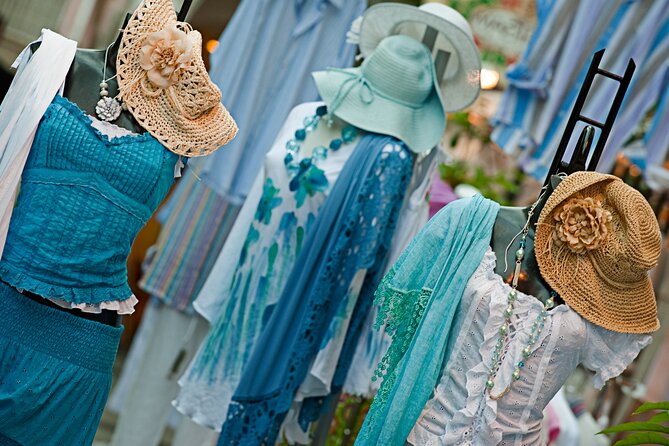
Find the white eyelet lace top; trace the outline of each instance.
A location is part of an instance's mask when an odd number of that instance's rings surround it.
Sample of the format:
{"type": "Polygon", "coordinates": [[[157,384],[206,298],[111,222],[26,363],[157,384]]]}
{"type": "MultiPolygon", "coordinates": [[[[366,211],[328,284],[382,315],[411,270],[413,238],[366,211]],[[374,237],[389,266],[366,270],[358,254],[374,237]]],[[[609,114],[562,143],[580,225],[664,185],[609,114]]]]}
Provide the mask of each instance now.
{"type": "MultiPolygon", "coordinates": [[[[439,383],[408,438],[408,442],[417,446],[466,445],[479,446],[506,445],[540,445],[543,410],[579,363],[595,372],[595,385],[600,389],[605,381],[622,373],[627,366],[651,340],[651,336],[615,333],[588,322],[566,305],[560,305],[549,311],[549,319],[522,371],[520,380],[513,383],[508,393],[498,401],[491,400],[484,387],[489,375],[487,366],[497,339],[498,330],[504,321],[503,312],[507,305],[507,295],[511,288],[494,271],[496,260],[493,250],[488,250],[481,264],[468,282],[452,328],[456,334],[448,347],[448,360],[439,383]]],[[[534,297],[519,293],[511,324],[509,345],[496,378],[492,394],[500,394],[512,380],[512,374],[529,337],[532,323],[544,305],[534,297]]]]}

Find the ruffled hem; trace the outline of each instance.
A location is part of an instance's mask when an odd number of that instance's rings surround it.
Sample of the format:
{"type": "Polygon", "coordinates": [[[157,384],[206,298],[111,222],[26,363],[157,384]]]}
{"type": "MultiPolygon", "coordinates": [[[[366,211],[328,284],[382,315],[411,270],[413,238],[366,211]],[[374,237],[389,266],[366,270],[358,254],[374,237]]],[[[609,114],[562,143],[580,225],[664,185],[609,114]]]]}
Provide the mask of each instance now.
{"type": "Polygon", "coordinates": [[[120,315],[130,315],[134,313],[136,304],[139,302],[134,294],[127,299],[122,301],[106,301],[92,304],[86,303],[73,303],[65,300],[54,298],[46,298],[49,300],[59,306],[68,309],[77,309],[86,313],[100,313],[104,310],[114,311],[120,315]]]}
{"type": "Polygon", "coordinates": [[[86,312],[98,312],[93,308],[106,309],[118,308],[124,311],[132,310],[137,300],[127,284],[111,288],[79,288],[54,285],[43,282],[17,270],[7,262],[0,262],[0,277],[6,283],[20,291],[26,291],[45,298],[65,308],[79,308],[86,312]],[[85,311],[81,308],[89,308],[85,311]]]}

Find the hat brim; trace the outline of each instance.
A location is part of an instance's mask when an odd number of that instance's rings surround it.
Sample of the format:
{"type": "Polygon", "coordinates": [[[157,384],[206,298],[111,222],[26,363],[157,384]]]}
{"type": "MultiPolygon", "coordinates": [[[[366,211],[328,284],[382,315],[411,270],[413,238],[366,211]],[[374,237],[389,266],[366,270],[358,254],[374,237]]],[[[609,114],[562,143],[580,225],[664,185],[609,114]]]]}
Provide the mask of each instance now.
{"type": "MultiPolygon", "coordinates": [[[[650,278],[646,278],[637,286],[623,289],[613,286],[602,280],[582,280],[587,277],[597,277],[597,273],[590,262],[560,262],[556,259],[537,255],[537,261],[540,267],[541,275],[546,281],[570,307],[585,319],[594,324],[615,332],[643,334],[651,333],[659,329],[660,325],[656,315],[657,311],[653,288],[650,278]],[[616,296],[616,302],[626,303],[630,307],[635,307],[629,311],[621,312],[611,301],[610,296],[616,296]]],[[[538,232],[535,241],[535,247],[547,242],[545,238],[553,235],[538,232]]]]}
{"type": "MultiPolygon", "coordinates": [[[[444,102],[444,108],[446,112],[452,112],[464,109],[475,101],[480,92],[480,78],[481,62],[478,50],[472,38],[466,32],[456,25],[434,14],[409,5],[390,3],[381,3],[371,7],[365,12],[360,30],[359,45],[361,53],[365,59],[373,52],[382,40],[390,35],[403,34],[397,30],[399,24],[407,22],[418,22],[435,29],[446,38],[457,51],[458,65],[458,72],[452,79],[439,79],[439,86],[444,102]]],[[[423,36],[410,36],[420,41],[423,36]]]]}
{"type": "MultiPolygon", "coordinates": [[[[345,97],[335,111],[336,116],[349,123],[366,131],[392,136],[404,142],[413,152],[420,153],[426,152],[435,147],[441,139],[445,130],[445,113],[438,92],[435,88],[421,107],[415,108],[402,105],[379,94],[374,94],[373,99],[370,103],[366,103],[360,99],[360,85],[356,84],[345,97]]],[[[352,68],[341,71],[321,71],[312,73],[319,93],[326,105],[330,106],[340,90],[340,86],[346,81],[351,79],[351,75],[345,73],[357,74],[360,68],[352,68]]]]}

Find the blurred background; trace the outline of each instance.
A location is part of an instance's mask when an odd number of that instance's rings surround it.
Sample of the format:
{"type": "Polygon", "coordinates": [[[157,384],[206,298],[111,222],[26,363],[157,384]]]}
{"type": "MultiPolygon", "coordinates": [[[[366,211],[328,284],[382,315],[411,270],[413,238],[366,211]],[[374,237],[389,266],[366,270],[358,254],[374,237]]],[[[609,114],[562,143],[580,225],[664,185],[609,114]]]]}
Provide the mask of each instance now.
{"type": "MultiPolygon", "coordinates": [[[[507,75],[509,68],[515,73],[531,39],[546,18],[538,17],[537,2],[530,0],[453,0],[442,2],[456,9],[468,19],[482,55],[481,94],[478,100],[465,111],[449,115],[449,124],[443,139],[444,162],[440,164],[430,198],[432,213],[457,196],[476,190],[504,205],[525,205],[535,200],[546,173],[532,163],[540,155],[527,155],[529,146],[536,145],[534,154],[544,144],[553,144],[550,138],[524,143],[505,132],[510,125],[504,118],[504,109],[518,84],[517,77],[507,75]]],[[[651,163],[657,173],[667,168],[666,155],[669,146],[666,99],[668,73],[666,52],[649,54],[648,50],[641,59],[637,57],[637,80],[644,73],[653,73],[652,91],[634,85],[629,94],[633,98],[644,97],[643,106],[628,100],[633,110],[621,112],[626,128],[607,150],[607,154],[600,170],[616,174],[643,193],[655,209],[661,229],[666,234],[669,227],[669,184],[649,175],[651,163]]],[[[125,15],[136,7],[138,0],[0,0],[0,95],[11,80],[10,65],[24,46],[36,38],[42,28],[49,28],[79,42],[79,47],[104,48],[114,39],[125,15]]],[[[632,410],[645,401],[669,400],[669,331],[663,329],[655,334],[655,341],[622,376],[609,383],[602,392],[592,391],[587,373],[579,371],[565,387],[575,414],[589,413],[600,428],[627,420],[632,410]]],[[[240,2],[234,0],[194,0],[186,20],[203,35],[205,62],[217,46],[221,35],[240,2]]],[[[138,285],[142,263],[149,247],[155,243],[161,226],[153,219],[137,238],[128,263],[131,285],[142,303],[135,314],[125,319],[126,328],[117,368],[121,370],[125,353],[129,347],[143,314],[142,307],[149,297],[138,285]]],[[[325,445],[351,445],[369,402],[363,398],[344,396],[322,440],[325,445]]],[[[665,273],[667,265],[667,246],[655,274],[656,292],[663,326],[669,325],[669,282],[665,273]]],[[[112,410],[106,413],[98,436],[101,443],[109,440],[114,427],[116,414],[112,410]]],[[[573,43],[566,42],[551,56],[559,72],[560,64],[570,63],[567,52],[579,43],[577,37],[573,43]]],[[[669,46],[667,22],[660,22],[651,48],[665,48],[669,46]]],[[[608,66],[623,68],[632,52],[609,54],[608,66]]],[[[568,2],[574,10],[574,21],[587,14],[587,0],[568,2]]],[[[641,15],[636,26],[630,26],[630,40],[650,30],[641,15]]],[[[579,86],[578,76],[574,75],[563,92],[564,96],[579,86]]],[[[582,73],[591,59],[589,54],[574,71],[582,73]]],[[[664,0],[646,1],[648,12],[664,0]]],[[[422,2],[417,0],[401,2],[419,6],[422,2]]],[[[170,433],[166,432],[164,444],[170,445],[170,433]]],[[[532,135],[535,129],[524,128],[525,135],[532,135]]],[[[604,102],[602,108],[608,110],[609,104],[604,102]]],[[[369,0],[370,6],[379,0],[369,0]]]]}

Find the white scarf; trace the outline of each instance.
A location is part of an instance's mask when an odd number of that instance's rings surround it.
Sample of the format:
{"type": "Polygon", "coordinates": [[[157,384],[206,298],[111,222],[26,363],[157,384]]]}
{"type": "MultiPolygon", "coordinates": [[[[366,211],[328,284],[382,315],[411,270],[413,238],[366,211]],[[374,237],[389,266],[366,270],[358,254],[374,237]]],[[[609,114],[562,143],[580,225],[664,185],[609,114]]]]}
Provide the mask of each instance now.
{"type": "Polygon", "coordinates": [[[74,59],[77,43],[47,29],[43,29],[41,36],[37,41],[42,43],[33,55],[28,45],[17,58],[12,67],[17,69],[17,73],[0,107],[0,257],[4,247],[21,175],[31,147],[39,122],[56,94],[62,91],[67,73],[74,59]]]}

